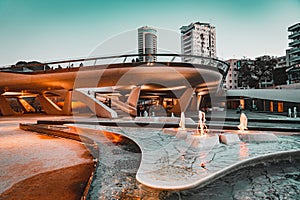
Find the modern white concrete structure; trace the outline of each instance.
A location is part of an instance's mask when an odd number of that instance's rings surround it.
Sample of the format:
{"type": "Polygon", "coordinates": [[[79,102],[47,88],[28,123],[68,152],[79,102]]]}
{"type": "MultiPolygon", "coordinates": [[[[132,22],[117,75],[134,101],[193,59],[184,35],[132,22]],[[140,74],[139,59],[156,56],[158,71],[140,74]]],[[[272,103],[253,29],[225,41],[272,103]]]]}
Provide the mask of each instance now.
{"type": "MultiPolygon", "coordinates": [[[[216,31],[215,27],[208,23],[204,23],[196,22],[190,24],[186,26],[183,26],[180,28],[181,32],[181,53],[185,55],[195,55],[216,58],[216,31]]],[[[190,58],[185,58],[185,61],[189,61],[192,59],[190,58]]]]}
{"type": "MultiPolygon", "coordinates": [[[[153,28],[147,26],[143,26],[138,29],[138,53],[141,54],[156,54],[157,52],[157,30],[153,28]]],[[[151,62],[156,61],[156,57],[154,56],[140,56],[139,59],[143,62],[151,62]]]]}
{"type": "MultiPolygon", "coordinates": [[[[0,70],[0,110],[2,115],[15,115],[17,111],[12,109],[8,100],[13,98],[22,99],[23,108],[29,105],[24,102],[28,96],[38,100],[44,112],[48,114],[63,115],[68,115],[72,113],[72,108],[73,104],[79,102],[83,103],[94,113],[99,117],[116,118],[125,113],[129,116],[138,116],[138,101],[143,98],[143,110],[148,112],[151,106],[161,109],[164,114],[179,113],[186,111],[189,105],[193,104],[192,108],[197,109],[196,105],[200,104],[201,96],[215,93],[219,88],[220,83],[227,72],[228,64],[224,62],[215,59],[199,57],[193,57],[201,60],[202,64],[196,64],[180,62],[140,62],[131,62],[131,58],[136,58],[140,56],[146,56],[147,54],[135,54],[131,55],[127,55],[103,57],[83,59],[58,61],[55,62],[40,64],[48,66],[67,63],[87,62],[92,61],[95,65],[83,65],[78,67],[68,68],[60,68],[27,72],[17,71],[13,68],[0,70]],[[106,60],[112,59],[115,63],[98,65],[96,63],[97,60],[106,60]],[[51,98],[60,98],[60,102],[54,102],[51,98]],[[116,62],[117,58],[124,62],[116,62]]],[[[176,57],[182,58],[182,55],[172,54],[156,54],[157,58],[164,60],[176,57]]]]}

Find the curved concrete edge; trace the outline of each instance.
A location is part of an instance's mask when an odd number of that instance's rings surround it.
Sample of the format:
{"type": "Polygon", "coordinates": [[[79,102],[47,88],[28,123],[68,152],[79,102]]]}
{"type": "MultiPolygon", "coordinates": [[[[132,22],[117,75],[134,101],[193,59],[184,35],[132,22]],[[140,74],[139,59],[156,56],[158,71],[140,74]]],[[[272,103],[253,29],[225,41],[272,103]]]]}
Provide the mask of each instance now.
{"type": "Polygon", "coordinates": [[[298,157],[300,160],[300,150],[294,150],[290,151],[285,151],[267,154],[260,156],[247,159],[229,166],[206,177],[194,182],[195,183],[187,184],[175,187],[174,186],[170,187],[166,187],[154,185],[148,183],[144,183],[143,181],[139,179],[138,174],[137,175],[137,180],[144,185],[151,188],[164,190],[168,190],[177,191],[203,187],[207,185],[208,185],[214,181],[223,177],[229,174],[244,168],[253,166],[273,160],[273,161],[286,160],[293,160],[292,156],[298,157]]]}
{"type": "Polygon", "coordinates": [[[97,168],[98,168],[99,162],[98,158],[93,155],[98,155],[99,151],[98,145],[91,139],[87,137],[79,135],[80,134],[74,133],[66,132],[59,130],[54,130],[50,128],[45,128],[39,125],[35,124],[23,124],[19,123],[19,128],[26,131],[32,131],[41,134],[45,134],[54,137],[59,137],[67,139],[70,139],[75,141],[84,143],[88,149],[94,153],[90,153],[90,154],[93,158],[94,165],[94,169],[89,178],[84,190],[81,200],[86,200],[90,189],[91,184],[93,181],[95,177],[95,173],[97,168]]]}
{"type": "MultiPolygon", "coordinates": [[[[144,157],[144,152],[141,146],[138,141],[131,137],[127,135],[125,135],[120,132],[116,132],[108,131],[110,132],[118,134],[128,138],[137,144],[141,151],[142,152],[141,163],[136,175],[136,178],[138,182],[148,187],[155,189],[166,190],[177,191],[203,187],[211,183],[216,180],[225,176],[231,173],[247,167],[253,166],[273,160],[273,161],[282,160],[292,160],[292,156],[298,157],[300,160],[300,150],[283,151],[281,152],[271,153],[259,156],[246,159],[231,165],[223,169],[213,173],[205,177],[188,184],[186,184],[175,186],[174,185],[170,186],[161,185],[155,184],[151,184],[151,182],[143,180],[140,175],[144,173],[140,171],[141,165],[143,161],[144,157]]],[[[94,174],[92,174],[90,178],[90,184],[94,179],[94,174]]],[[[84,130],[85,129],[92,129],[90,128],[75,127],[78,129],[84,130]]],[[[97,159],[95,171],[98,166],[98,161],[97,159]]],[[[86,196],[88,193],[89,189],[87,189],[86,196]]],[[[75,135],[79,135],[80,134],[72,133],[75,135]]],[[[93,139],[87,138],[91,141],[93,139]]],[[[80,137],[84,137],[81,134],[80,137]]],[[[62,135],[58,137],[63,137],[62,135]]],[[[85,196],[83,199],[87,198],[85,196]]],[[[70,139],[72,138],[67,137],[70,139]]],[[[50,133],[45,133],[48,134],[50,133]]]]}
{"type": "MultiPolygon", "coordinates": [[[[231,165],[206,177],[192,182],[192,183],[175,186],[174,185],[170,186],[154,184],[150,184],[152,183],[148,181],[145,181],[141,176],[141,174],[146,173],[140,171],[143,161],[145,158],[145,152],[142,147],[139,143],[139,141],[134,138],[133,138],[128,135],[121,132],[115,131],[116,132],[111,131],[107,131],[113,133],[122,135],[123,136],[128,138],[137,144],[140,149],[142,153],[141,158],[141,162],[138,170],[136,176],[136,180],[140,183],[150,188],[164,190],[168,190],[177,191],[191,189],[198,187],[203,187],[218,179],[223,177],[233,172],[250,166],[254,166],[272,159],[279,158],[283,157],[283,160],[289,158],[291,158],[286,155],[294,154],[300,158],[300,150],[288,151],[272,153],[246,159],[231,165]]],[[[84,131],[84,129],[92,129],[90,128],[84,127],[79,127],[75,126],[77,128],[75,129],[80,129],[84,131]]],[[[74,126],[74,124],[70,125],[74,126]]]]}

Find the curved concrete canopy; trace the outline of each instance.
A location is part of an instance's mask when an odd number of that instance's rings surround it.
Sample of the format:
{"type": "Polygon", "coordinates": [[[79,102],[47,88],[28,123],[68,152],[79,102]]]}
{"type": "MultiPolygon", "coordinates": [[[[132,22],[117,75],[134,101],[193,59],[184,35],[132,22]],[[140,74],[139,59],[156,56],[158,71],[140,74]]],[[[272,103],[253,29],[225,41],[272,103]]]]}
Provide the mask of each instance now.
{"type": "Polygon", "coordinates": [[[201,89],[215,89],[219,84],[222,78],[222,74],[217,70],[215,68],[203,65],[195,65],[180,63],[177,65],[173,62],[171,67],[169,63],[154,63],[150,66],[145,63],[138,64],[125,63],[119,64],[103,65],[65,69],[51,70],[38,72],[26,73],[0,72],[0,91],[19,92],[24,91],[34,93],[40,93],[46,91],[65,89],[66,90],[73,90],[73,88],[104,87],[108,87],[119,86],[125,88],[134,85],[147,85],[147,91],[159,91],[163,88],[175,88],[183,86],[201,89]]]}

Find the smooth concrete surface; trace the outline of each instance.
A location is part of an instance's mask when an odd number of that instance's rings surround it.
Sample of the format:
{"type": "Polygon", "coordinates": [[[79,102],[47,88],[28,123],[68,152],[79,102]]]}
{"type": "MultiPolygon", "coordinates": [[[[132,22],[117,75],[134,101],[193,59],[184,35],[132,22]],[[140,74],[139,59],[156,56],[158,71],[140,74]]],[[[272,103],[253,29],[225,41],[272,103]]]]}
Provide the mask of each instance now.
{"type": "Polygon", "coordinates": [[[250,131],[243,131],[245,132],[241,133],[238,134],[240,139],[245,142],[253,143],[268,142],[276,142],[278,141],[278,137],[275,135],[271,133],[262,133],[250,131]]]}
{"type": "Polygon", "coordinates": [[[236,144],[240,142],[241,142],[241,141],[238,135],[237,134],[233,134],[228,133],[224,134],[220,134],[220,141],[225,144],[228,145],[236,144]]]}

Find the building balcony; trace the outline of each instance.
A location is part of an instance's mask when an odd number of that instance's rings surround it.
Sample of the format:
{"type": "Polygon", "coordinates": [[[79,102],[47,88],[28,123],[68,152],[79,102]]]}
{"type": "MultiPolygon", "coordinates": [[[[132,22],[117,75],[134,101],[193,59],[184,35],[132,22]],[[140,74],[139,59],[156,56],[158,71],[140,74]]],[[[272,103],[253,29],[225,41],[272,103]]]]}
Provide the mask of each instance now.
{"type": "Polygon", "coordinates": [[[295,39],[299,37],[300,37],[300,31],[296,32],[294,32],[288,36],[288,39],[295,39]]]}
{"type": "Polygon", "coordinates": [[[290,62],[299,62],[300,60],[300,55],[296,56],[290,58],[290,62]]]}
{"type": "Polygon", "coordinates": [[[291,47],[297,47],[295,46],[300,45],[300,40],[295,40],[289,43],[290,48],[291,47]]]}
{"type": "Polygon", "coordinates": [[[185,46],[192,45],[192,42],[190,41],[184,41],[183,44],[185,46]]]}
{"type": "Polygon", "coordinates": [[[300,52],[300,47],[296,47],[291,49],[290,48],[289,54],[293,54],[298,53],[300,52]]]}
{"type": "Polygon", "coordinates": [[[298,23],[293,25],[289,27],[288,26],[288,31],[293,31],[299,29],[300,29],[300,23],[298,23]]]}

